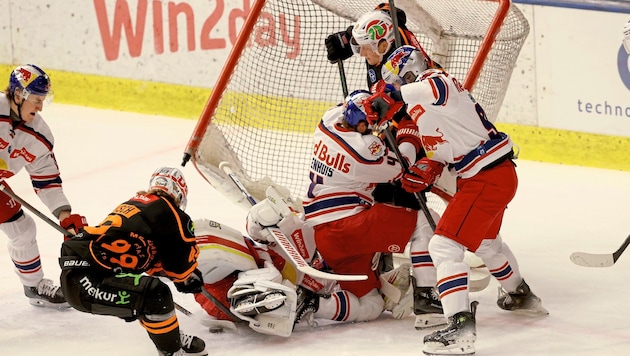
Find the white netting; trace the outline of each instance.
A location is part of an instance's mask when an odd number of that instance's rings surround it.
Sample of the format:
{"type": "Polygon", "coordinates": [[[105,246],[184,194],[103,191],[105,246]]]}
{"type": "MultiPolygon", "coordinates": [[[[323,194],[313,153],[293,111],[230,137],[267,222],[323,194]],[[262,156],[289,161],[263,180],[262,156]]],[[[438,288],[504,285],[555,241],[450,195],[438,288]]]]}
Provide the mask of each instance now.
{"type": "MultiPolygon", "coordinates": [[[[193,157],[196,166],[215,185],[221,185],[222,173],[216,168],[221,161],[228,161],[243,183],[258,200],[264,197],[264,188],[270,179],[289,188],[294,195],[301,195],[308,180],[308,167],[312,147],[311,135],[325,110],[343,99],[338,66],[327,61],[324,40],[328,35],[345,29],[360,15],[374,8],[381,1],[345,0],[267,0],[249,39],[248,44],[236,63],[226,63],[232,70],[230,79],[200,144],[193,157]]],[[[484,0],[397,0],[396,5],[407,13],[407,26],[414,31],[428,53],[461,81],[465,82],[469,69],[497,9],[499,2],[484,0]]],[[[486,59],[472,93],[483,106],[490,119],[494,121],[502,103],[516,59],[529,30],[527,22],[519,10],[512,5],[486,59]]],[[[344,61],[348,90],[367,88],[365,60],[356,56],[344,61]]]]}

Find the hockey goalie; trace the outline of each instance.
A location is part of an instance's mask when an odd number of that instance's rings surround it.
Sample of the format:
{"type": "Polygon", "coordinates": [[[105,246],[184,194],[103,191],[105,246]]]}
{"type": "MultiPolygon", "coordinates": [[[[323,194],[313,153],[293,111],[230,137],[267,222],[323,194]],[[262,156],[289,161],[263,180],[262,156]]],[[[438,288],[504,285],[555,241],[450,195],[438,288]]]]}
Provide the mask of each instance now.
{"type": "MultiPolygon", "coordinates": [[[[315,278],[298,271],[284,251],[277,246],[274,239],[266,230],[266,226],[277,226],[289,239],[303,258],[313,267],[320,270],[327,270],[326,264],[318,254],[314,243],[312,227],[304,221],[300,202],[287,196],[289,192],[273,185],[267,190],[274,190],[268,196],[287,197],[262,200],[250,209],[247,219],[247,231],[250,237],[245,237],[237,230],[206,219],[195,220],[197,242],[200,248],[199,267],[203,274],[206,291],[216,299],[210,301],[204,293],[195,294],[195,299],[219,326],[231,322],[246,321],[251,329],[264,334],[289,337],[298,323],[310,326],[326,323],[342,323],[375,320],[385,311],[397,319],[405,318],[413,313],[413,288],[410,281],[410,263],[405,260],[392,270],[380,275],[381,288],[359,298],[347,291],[341,289],[335,280],[315,278]],[[292,206],[277,206],[288,201],[292,206]],[[214,302],[222,302],[223,306],[217,306],[214,302]],[[229,308],[229,314],[224,312],[225,308],[229,308]]],[[[480,290],[486,287],[490,274],[485,274],[471,290],[480,290]]]]}

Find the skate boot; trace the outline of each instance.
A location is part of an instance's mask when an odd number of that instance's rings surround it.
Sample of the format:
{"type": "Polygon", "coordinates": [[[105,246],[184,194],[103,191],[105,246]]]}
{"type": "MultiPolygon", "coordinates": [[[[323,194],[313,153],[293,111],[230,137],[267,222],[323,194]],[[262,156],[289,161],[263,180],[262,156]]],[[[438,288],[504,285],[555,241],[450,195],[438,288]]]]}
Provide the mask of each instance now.
{"type": "Polygon", "coordinates": [[[174,352],[158,351],[158,356],[205,356],[209,354],[205,349],[205,342],[201,339],[195,336],[186,334],[180,330],[180,337],[182,348],[174,352]]]}
{"type": "Polygon", "coordinates": [[[471,355],[475,353],[474,343],[476,339],[476,333],[475,316],[478,303],[475,301],[471,303],[471,312],[460,312],[448,318],[448,324],[446,328],[434,332],[424,337],[424,346],[423,353],[427,355],[471,355]]]}
{"type": "Polygon", "coordinates": [[[529,314],[548,315],[549,313],[542,305],[541,299],[531,292],[531,290],[527,283],[523,280],[514,292],[509,293],[499,287],[497,304],[501,309],[529,314]]]}
{"type": "Polygon", "coordinates": [[[414,300],[414,314],[416,315],[415,328],[419,330],[439,326],[446,325],[447,321],[443,314],[443,310],[441,302],[434,287],[415,287],[415,279],[412,279],[414,288],[413,296],[414,300]]]}
{"type": "Polygon", "coordinates": [[[313,292],[302,287],[298,287],[297,292],[297,299],[296,316],[294,326],[301,321],[305,321],[308,325],[312,327],[317,326],[317,324],[314,320],[314,313],[318,311],[319,307],[319,300],[320,296],[313,292]]]}
{"type": "Polygon", "coordinates": [[[24,286],[24,292],[29,301],[30,304],[36,306],[54,308],[69,308],[70,306],[66,301],[62,291],[60,287],[53,284],[52,280],[46,279],[42,279],[36,287],[32,287],[24,286]]]}

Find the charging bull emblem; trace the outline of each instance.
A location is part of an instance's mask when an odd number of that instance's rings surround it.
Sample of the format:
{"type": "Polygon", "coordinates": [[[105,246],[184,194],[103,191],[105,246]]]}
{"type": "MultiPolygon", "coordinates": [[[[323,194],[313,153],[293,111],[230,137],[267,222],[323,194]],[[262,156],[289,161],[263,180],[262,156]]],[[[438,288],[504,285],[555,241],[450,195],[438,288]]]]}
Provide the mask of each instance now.
{"type": "Polygon", "coordinates": [[[422,135],[421,137],[423,146],[426,152],[435,151],[437,150],[437,146],[443,144],[448,143],[448,141],[442,138],[444,134],[437,127],[436,132],[440,135],[438,136],[434,136],[422,135]]]}

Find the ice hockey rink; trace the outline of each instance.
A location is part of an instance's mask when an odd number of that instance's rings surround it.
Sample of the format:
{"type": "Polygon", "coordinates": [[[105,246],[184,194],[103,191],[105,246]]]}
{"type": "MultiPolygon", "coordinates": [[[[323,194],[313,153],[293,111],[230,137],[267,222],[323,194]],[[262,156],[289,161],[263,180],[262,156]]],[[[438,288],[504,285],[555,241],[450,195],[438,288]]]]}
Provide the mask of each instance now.
{"type": "MultiPolygon", "coordinates": [[[[627,303],[629,292],[630,251],[613,266],[606,268],[583,268],[570,263],[569,256],[573,251],[606,253],[615,251],[630,232],[630,172],[626,172],[549,164],[519,160],[517,169],[520,181],[519,189],[506,214],[502,235],[517,257],[524,277],[551,314],[543,317],[524,317],[500,310],[496,305],[498,283],[492,280],[488,288],[470,295],[480,303],[477,312],[477,355],[622,355],[630,349],[629,310],[627,303]]],[[[55,134],[55,150],[66,192],[76,212],[86,216],[91,225],[97,224],[118,204],[145,187],[150,175],[158,166],[179,166],[187,143],[194,126],[195,121],[93,109],[53,103],[42,112],[55,134]]],[[[6,249],[2,246],[0,253],[0,355],[153,355],[157,352],[138,322],[126,323],[118,318],[85,314],[72,309],[59,311],[31,306],[24,296],[6,249]]],[[[175,300],[195,313],[194,318],[179,314],[182,330],[205,339],[209,355],[422,355],[422,337],[430,331],[418,331],[413,328],[413,315],[398,321],[385,312],[377,321],[339,325],[330,325],[312,328],[298,324],[291,338],[283,338],[257,334],[245,326],[239,326],[238,331],[212,334],[200,323],[203,313],[191,296],[174,293],[175,300]]],[[[243,231],[246,212],[215,191],[189,163],[183,170],[189,186],[188,213],[194,218],[208,218],[243,231]]],[[[46,276],[58,282],[59,270],[57,259],[62,236],[31,213],[38,223],[38,240],[46,276]]],[[[25,171],[8,180],[16,193],[46,215],[51,216],[33,192],[25,171]]]]}

